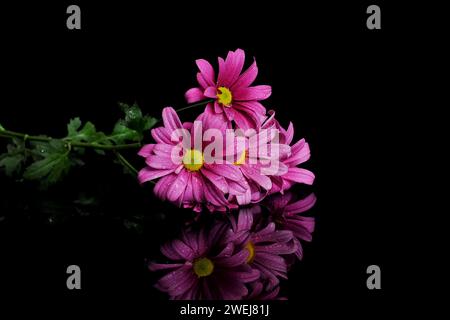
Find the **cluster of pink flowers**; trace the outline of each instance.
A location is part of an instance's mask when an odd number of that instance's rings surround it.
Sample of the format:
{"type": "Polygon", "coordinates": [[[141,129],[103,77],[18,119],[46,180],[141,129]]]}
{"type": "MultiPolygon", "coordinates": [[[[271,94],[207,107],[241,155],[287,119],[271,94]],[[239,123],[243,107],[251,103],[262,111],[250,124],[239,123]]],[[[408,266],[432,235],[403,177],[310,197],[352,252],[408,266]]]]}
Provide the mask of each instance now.
{"type": "Polygon", "coordinates": [[[138,178],[141,183],[157,179],[154,191],[159,198],[199,212],[205,206],[211,211],[224,211],[252,203],[258,203],[270,194],[282,193],[296,183],[313,184],[314,174],[310,171],[299,166],[310,158],[309,144],[303,139],[293,143],[294,129],[291,122],[286,130],[277,122],[274,111],[267,111],[260,101],[267,99],[271,94],[271,87],[267,85],[251,86],[259,72],[255,61],[242,73],[246,56],[242,49],[228,52],[226,59],[218,57],[218,70],[217,77],[213,67],[208,61],[201,59],[196,61],[199,71],[197,75],[198,87],[187,90],[185,97],[189,103],[210,99],[205,109],[194,122],[181,122],[175,110],[170,107],[164,108],[162,116],[164,126],[150,130],[155,143],[144,146],[139,153],[146,161],[146,167],[139,172],[138,178]],[[194,137],[198,134],[199,122],[203,130],[215,130],[221,133],[225,146],[217,147],[218,138],[212,139],[202,139],[199,143],[194,137]],[[229,138],[226,132],[230,130],[242,132],[241,136],[229,138]],[[214,146],[216,151],[212,152],[215,161],[207,161],[206,155],[214,146]],[[227,147],[237,140],[241,141],[242,147],[227,147]],[[267,151],[262,154],[261,149],[267,151]]]}
{"type": "Polygon", "coordinates": [[[284,299],[280,294],[280,279],[287,279],[288,270],[295,261],[302,258],[303,254],[301,241],[310,241],[315,224],[314,218],[299,215],[312,207],[316,199],[313,194],[299,201],[294,200],[288,191],[285,195],[278,194],[271,197],[261,205],[255,205],[240,209],[237,215],[231,214],[221,219],[214,219],[210,225],[202,225],[197,222],[185,228],[180,238],[172,240],[161,246],[161,253],[170,261],[166,263],[150,263],[149,268],[153,271],[164,271],[167,273],[154,285],[157,289],[168,294],[172,300],[265,300],[284,299]]]}

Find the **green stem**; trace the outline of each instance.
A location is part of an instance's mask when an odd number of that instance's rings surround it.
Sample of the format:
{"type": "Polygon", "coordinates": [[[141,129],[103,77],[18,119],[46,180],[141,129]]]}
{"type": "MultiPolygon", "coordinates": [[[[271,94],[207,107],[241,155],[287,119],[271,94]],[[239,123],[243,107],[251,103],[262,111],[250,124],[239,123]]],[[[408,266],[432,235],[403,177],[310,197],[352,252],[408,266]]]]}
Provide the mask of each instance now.
{"type": "MultiPolygon", "coordinates": [[[[68,142],[73,147],[78,147],[89,148],[108,151],[107,150],[113,151],[118,150],[131,149],[135,149],[141,147],[141,143],[136,143],[116,145],[103,145],[95,143],[77,142],[73,142],[67,139],[62,139],[68,142]]],[[[17,138],[30,141],[49,142],[55,139],[50,137],[35,136],[17,132],[5,130],[2,126],[0,132],[0,137],[9,138],[17,138]]],[[[196,107],[203,106],[215,100],[213,99],[207,99],[176,110],[178,112],[184,111],[196,107]]],[[[162,120],[159,118],[158,122],[162,120]]]]}
{"type": "MultiPolygon", "coordinates": [[[[136,143],[116,145],[104,145],[92,143],[78,142],[73,142],[69,140],[64,140],[67,142],[73,147],[77,147],[90,148],[102,150],[120,150],[127,149],[138,148],[142,145],[140,143],[136,143]]],[[[44,142],[49,142],[55,139],[50,137],[34,136],[7,130],[2,130],[4,131],[0,131],[0,137],[11,138],[19,138],[24,140],[44,142]]]]}
{"type": "Polygon", "coordinates": [[[209,103],[214,101],[216,99],[207,99],[209,100],[204,100],[197,103],[191,104],[191,105],[175,110],[178,112],[184,111],[195,107],[202,106],[203,106],[209,103]]]}
{"type": "Polygon", "coordinates": [[[119,152],[115,151],[114,152],[119,161],[135,175],[139,174],[138,173],[138,170],[122,156],[119,152]]]}

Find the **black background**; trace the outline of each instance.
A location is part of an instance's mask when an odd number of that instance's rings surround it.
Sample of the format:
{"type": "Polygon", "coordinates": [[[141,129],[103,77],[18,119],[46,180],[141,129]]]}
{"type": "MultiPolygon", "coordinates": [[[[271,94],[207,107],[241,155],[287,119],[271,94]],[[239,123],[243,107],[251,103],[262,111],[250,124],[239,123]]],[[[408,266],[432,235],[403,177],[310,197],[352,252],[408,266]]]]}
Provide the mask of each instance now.
{"type": "MultiPolygon", "coordinates": [[[[141,5],[124,2],[118,4],[77,1],[82,11],[82,30],[67,30],[65,10],[70,3],[48,4],[20,4],[2,9],[2,78],[0,121],[6,127],[22,132],[64,136],[68,120],[76,116],[95,123],[99,130],[109,131],[120,114],[116,102],[138,103],[145,112],[158,117],[162,108],[169,105],[178,108],[185,106],[184,92],[195,85],[195,59],[202,58],[215,62],[217,57],[237,48],[245,49],[248,61],[255,56],[259,67],[258,84],[271,84],[274,92],[265,105],[276,110],[282,124],[294,123],[296,140],[304,136],[310,143],[313,156],[306,166],[316,173],[315,185],[302,191],[315,191],[319,201],[311,213],[318,219],[312,242],[306,245],[305,260],[296,265],[287,284],[288,306],[277,307],[278,314],[292,312],[297,317],[304,313],[320,314],[329,310],[337,315],[382,314],[396,304],[397,297],[406,293],[407,272],[404,267],[404,214],[402,198],[398,191],[404,181],[402,154],[405,150],[408,109],[402,101],[404,92],[402,85],[411,74],[411,37],[419,34],[404,23],[405,8],[382,3],[382,30],[367,30],[365,10],[370,3],[287,3],[266,4],[262,2],[172,3],[141,5]],[[367,290],[366,285],[366,267],[372,264],[380,265],[382,272],[382,290],[367,290]]],[[[0,235],[1,257],[0,290],[13,300],[25,302],[42,301],[41,307],[48,312],[57,304],[79,309],[106,301],[102,311],[124,307],[130,311],[141,310],[150,315],[158,308],[172,317],[177,312],[152,286],[154,278],[146,269],[144,260],[157,252],[159,243],[173,234],[189,212],[177,210],[152,198],[151,186],[141,187],[107,158],[88,155],[87,167],[74,171],[62,184],[43,193],[31,185],[0,177],[2,183],[0,235]],[[66,290],[66,266],[79,264],[82,271],[82,291],[66,290]],[[80,212],[71,205],[80,193],[99,196],[100,205],[80,212]],[[142,234],[124,227],[122,217],[133,219],[134,215],[144,215],[142,234]]],[[[133,163],[140,168],[144,163],[130,152],[133,163]]],[[[189,111],[180,117],[191,120],[197,111],[189,111]]]]}

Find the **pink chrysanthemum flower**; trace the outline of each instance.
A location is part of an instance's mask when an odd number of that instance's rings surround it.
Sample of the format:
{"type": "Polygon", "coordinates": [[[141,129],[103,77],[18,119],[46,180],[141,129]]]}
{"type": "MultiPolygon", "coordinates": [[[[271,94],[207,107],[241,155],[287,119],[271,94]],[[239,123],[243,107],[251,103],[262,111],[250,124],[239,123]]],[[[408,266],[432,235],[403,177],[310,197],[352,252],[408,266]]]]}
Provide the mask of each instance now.
{"type": "Polygon", "coordinates": [[[294,130],[292,122],[289,125],[287,130],[283,128],[275,118],[275,112],[269,110],[270,118],[263,124],[262,129],[274,128],[278,129],[280,133],[280,143],[283,144],[290,145],[290,154],[285,154],[280,157],[280,161],[287,167],[287,171],[285,174],[276,176],[274,175],[270,177],[272,181],[272,188],[268,194],[273,194],[278,192],[282,193],[296,183],[300,183],[309,185],[313,184],[315,177],[314,173],[306,169],[297,167],[301,164],[310,159],[310,150],[309,145],[304,138],[293,144],[292,143],[294,135],[294,130]]]}
{"type": "Polygon", "coordinates": [[[254,215],[259,207],[247,209],[241,209],[237,219],[233,216],[230,217],[231,224],[234,234],[234,243],[248,250],[249,254],[247,261],[248,264],[261,272],[261,279],[266,280],[268,284],[267,289],[271,290],[279,284],[279,278],[287,279],[287,264],[283,256],[293,254],[297,249],[292,232],[287,230],[276,230],[276,226],[273,222],[263,225],[254,223],[254,215]]]}
{"type": "MultiPolygon", "coordinates": [[[[191,143],[192,148],[186,151],[182,157],[174,158],[173,153],[174,148],[180,148],[181,141],[172,141],[171,136],[176,130],[183,129],[190,130],[192,136],[194,136],[192,123],[186,123],[182,124],[174,109],[166,106],[163,110],[163,120],[164,126],[152,129],[151,134],[157,144],[145,145],[138,154],[145,157],[147,166],[139,172],[138,178],[141,183],[160,178],[154,188],[154,192],[160,199],[169,201],[184,207],[192,208],[196,211],[201,211],[202,204],[206,205],[210,211],[224,211],[228,208],[235,208],[237,205],[230,204],[225,195],[239,195],[246,191],[248,186],[239,168],[231,163],[205,163],[203,155],[203,149],[206,145],[202,145],[200,150],[194,149],[195,143],[191,143]]],[[[211,128],[214,124],[208,123],[208,118],[201,116],[204,126],[211,128]]]]}
{"type": "Polygon", "coordinates": [[[238,300],[249,294],[245,284],[259,279],[260,274],[257,270],[253,269],[246,263],[249,253],[246,249],[235,247],[232,242],[226,240],[230,238],[227,234],[230,230],[228,224],[216,221],[215,225],[208,232],[204,229],[197,231],[186,231],[179,240],[174,240],[161,247],[162,253],[174,263],[164,264],[150,263],[149,267],[151,271],[162,270],[170,271],[157,282],[156,288],[169,294],[171,299],[180,300],[238,300]]]}
{"type": "Polygon", "coordinates": [[[297,249],[294,254],[300,261],[303,256],[303,249],[300,241],[305,241],[310,242],[312,239],[312,235],[315,225],[315,221],[314,217],[309,217],[301,216],[300,214],[309,210],[316,204],[316,196],[312,194],[305,198],[298,201],[294,201],[292,192],[288,192],[283,195],[280,194],[272,196],[266,200],[266,206],[270,212],[270,220],[276,223],[277,228],[281,230],[290,230],[293,234],[297,249]]]}
{"type": "Polygon", "coordinates": [[[281,176],[288,172],[288,167],[279,159],[287,158],[291,153],[289,145],[280,143],[274,140],[275,132],[269,129],[263,132],[254,132],[248,136],[241,136],[240,139],[244,139],[244,149],[236,151],[237,159],[235,163],[240,169],[249,186],[246,193],[234,197],[236,201],[239,205],[243,205],[251,203],[257,203],[264,199],[264,198],[272,188],[272,181],[270,176],[281,176]],[[268,152],[261,152],[262,149],[268,152]]]}
{"type": "Polygon", "coordinates": [[[234,121],[238,127],[245,130],[249,128],[259,128],[266,117],[266,109],[258,102],[268,98],[271,94],[271,87],[267,85],[250,86],[256,78],[258,71],[256,61],[244,72],[241,75],[245,60],[245,54],[243,50],[239,49],[235,51],[230,51],[225,60],[220,57],[218,58],[219,70],[217,80],[213,68],[209,62],[203,59],[195,60],[199,70],[197,77],[199,87],[189,89],[185,95],[186,99],[190,103],[210,98],[215,99],[213,103],[208,104],[205,112],[218,116],[228,121],[234,121]]]}

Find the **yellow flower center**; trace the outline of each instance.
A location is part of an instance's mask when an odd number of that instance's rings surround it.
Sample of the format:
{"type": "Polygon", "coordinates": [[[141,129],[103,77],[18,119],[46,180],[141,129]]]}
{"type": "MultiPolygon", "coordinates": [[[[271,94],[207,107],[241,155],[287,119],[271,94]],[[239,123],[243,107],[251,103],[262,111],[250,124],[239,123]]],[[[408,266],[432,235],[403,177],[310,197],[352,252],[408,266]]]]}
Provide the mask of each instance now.
{"type": "Polygon", "coordinates": [[[234,165],[241,165],[245,163],[246,155],[246,150],[243,150],[239,157],[236,161],[235,163],[234,161],[234,165]]]}
{"type": "Polygon", "coordinates": [[[203,153],[195,149],[189,149],[191,150],[186,150],[182,160],[184,167],[190,171],[197,171],[202,167],[203,163],[203,153]]]}
{"type": "Polygon", "coordinates": [[[219,87],[218,89],[219,93],[217,94],[218,102],[224,106],[229,107],[231,106],[232,100],[232,94],[230,90],[228,88],[224,87],[219,87]]]}
{"type": "Polygon", "coordinates": [[[208,276],[212,273],[214,269],[214,265],[212,261],[205,257],[204,258],[200,258],[194,261],[193,265],[193,269],[195,273],[199,278],[208,276]]]}
{"type": "Polygon", "coordinates": [[[252,263],[255,257],[255,248],[252,242],[250,240],[245,246],[245,250],[246,249],[249,251],[249,255],[246,262],[248,263],[252,263]]]}

